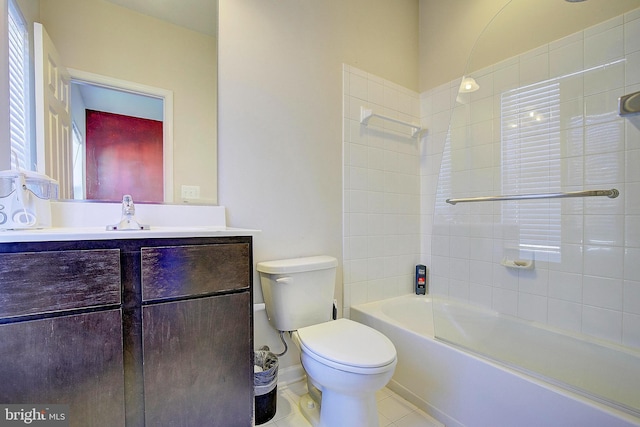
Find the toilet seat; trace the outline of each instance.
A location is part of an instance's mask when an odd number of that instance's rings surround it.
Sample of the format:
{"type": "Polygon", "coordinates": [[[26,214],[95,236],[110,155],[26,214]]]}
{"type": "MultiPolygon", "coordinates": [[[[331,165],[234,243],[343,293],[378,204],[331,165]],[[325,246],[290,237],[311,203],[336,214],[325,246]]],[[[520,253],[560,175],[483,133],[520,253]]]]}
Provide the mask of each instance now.
{"type": "Polygon", "coordinates": [[[338,319],[338,320],[326,322],[299,329],[297,333],[301,348],[310,357],[323,364],[343,371],[364,374],[373,374],[383,372],[395,366],[396,358],[396,351],[394,345],[386,336],[374,329],[349,319],[338,319]]]}

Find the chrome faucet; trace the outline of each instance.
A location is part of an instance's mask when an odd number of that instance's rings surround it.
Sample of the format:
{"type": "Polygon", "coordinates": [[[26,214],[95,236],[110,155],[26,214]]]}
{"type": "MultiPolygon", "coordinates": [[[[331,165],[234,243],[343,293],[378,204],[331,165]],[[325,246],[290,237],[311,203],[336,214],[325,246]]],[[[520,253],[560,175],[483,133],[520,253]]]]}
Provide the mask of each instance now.
{"type": "Polygon", "coordinates": [[[139,224],[135,217],[135,205],[133,199],[131,195],[124,195],[122,202],[122,215],[121,219],[119,223],[114,225],[108,225],[106,230],[111,230],[115,231],[120,230],[146,230],[150,229],[149,225],[143,225],[139,224]]]}

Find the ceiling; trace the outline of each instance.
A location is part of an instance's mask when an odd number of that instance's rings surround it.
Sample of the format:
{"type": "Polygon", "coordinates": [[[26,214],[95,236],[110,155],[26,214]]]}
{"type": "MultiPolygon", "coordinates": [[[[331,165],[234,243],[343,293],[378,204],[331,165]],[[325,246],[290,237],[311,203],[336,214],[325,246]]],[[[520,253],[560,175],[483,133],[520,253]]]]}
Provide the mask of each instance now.
{"type": "Polygon", "coordinates": [[[112,3],[168,22],[216,37],[217,35],[217,24],[218,0],[107,0],[112,3]]]}

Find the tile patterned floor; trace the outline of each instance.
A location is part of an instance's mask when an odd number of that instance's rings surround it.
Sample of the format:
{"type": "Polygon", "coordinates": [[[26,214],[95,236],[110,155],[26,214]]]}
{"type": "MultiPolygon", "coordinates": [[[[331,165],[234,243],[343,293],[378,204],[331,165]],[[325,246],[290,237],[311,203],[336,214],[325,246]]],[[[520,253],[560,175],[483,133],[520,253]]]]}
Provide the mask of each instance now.
{"type": "MultiPolygon", "coordinates": [[[[440,423],[387,388],[383,388],[376,394],[379,415],[380,427],[445,427],[440,423]]],[[[300,381],[283,386],[278,385],[277,409],[274,418],[261,426],[268,427],[311,427],[298,409],[298,403],[299,397],[307,393],[306,381],[300,381]]]]}

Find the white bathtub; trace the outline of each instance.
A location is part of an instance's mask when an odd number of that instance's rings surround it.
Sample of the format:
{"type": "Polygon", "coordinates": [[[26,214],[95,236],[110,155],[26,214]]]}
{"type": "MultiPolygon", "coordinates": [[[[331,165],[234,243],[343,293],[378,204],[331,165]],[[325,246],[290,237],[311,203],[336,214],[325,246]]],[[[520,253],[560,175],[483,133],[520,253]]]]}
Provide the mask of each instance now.
{"type": "Polygon", "coordinates": [[[392,340],[398,352],[398,365],[389,387],[448,426],[535,427],[590,427],[640,426],[640,358],[637,353],[580,339],[486,310],[450,301],[439,301],[434,305],[430,297],[408,295],[391,299],[351,307],[351,318],[379,330],[392,340]],[[434,337],[434,310],[439,335],[455,343],[456,347],[434,337]]]}

